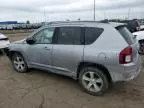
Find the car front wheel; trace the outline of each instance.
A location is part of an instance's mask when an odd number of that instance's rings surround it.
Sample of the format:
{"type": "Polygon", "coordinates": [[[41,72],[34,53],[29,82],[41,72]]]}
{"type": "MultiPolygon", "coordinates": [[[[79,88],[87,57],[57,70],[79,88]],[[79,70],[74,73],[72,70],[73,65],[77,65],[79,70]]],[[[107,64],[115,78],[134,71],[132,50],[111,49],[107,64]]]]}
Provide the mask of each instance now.
{"type": "Polygon", "coordinates": [[[79,79],[79,81],[83,89],[88,93],[92,95],[99,96],[99,95],[103,95],[106,90],[108,89],[109,85],[108,79],[104,73],[100,70],[98,68],[90,67],[85,67],[87,68],[83,68],[80,72],[79,79]]]}
{"type": "Polygon", "coordinates": [[[17,53],[15,53],[14,55],[13,53],[12,60],[11,58],[13,67],[17,72],[23,73],[27,72],[28,68],[26,63],[22,55],[17,53]]]}

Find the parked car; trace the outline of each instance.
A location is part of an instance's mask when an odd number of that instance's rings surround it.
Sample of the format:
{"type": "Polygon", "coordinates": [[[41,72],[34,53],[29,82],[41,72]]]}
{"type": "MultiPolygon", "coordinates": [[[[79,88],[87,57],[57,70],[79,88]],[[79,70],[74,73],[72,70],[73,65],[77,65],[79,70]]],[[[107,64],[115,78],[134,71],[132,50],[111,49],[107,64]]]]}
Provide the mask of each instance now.
{"type": "Polygon", "coordinates": [[[144,31],[137,31],[139,32],[134,32],[133,34],[139,42],[140,46],[139,53],[144,55],[144,31]]]}
{"type": "Polygon", "coordinates": [[[127,24],[127,28],[132,32],[130,33],[136,32],[140,30],[140,22],[137,20],[131,20],[133,21],[128,21],[127,24]]]}
{"type": "Polygon", "coordinates": [[[0,53],[5,52],[7,48],[10,43],[9,39],[4,35],[0,33],[0,53]]]}
{"type": "Polygon", "coordinates": [[[94,22],[86,21],[80,22],[58,22],[49,24],[37,30],[33,33],[27,38],[23,40],[12,43],[9,47],[8,56],[10,59],[15,70],[21,73],[27,72],[29,68],[34,68],[38,69],[47,70],[54,73],[71,77],[79,81],[83,89],[88,93],[94,95],[102,95],[109,88],[111,83],[122,81],[128,81],[133,79],[140,73],[141,65],[141,59],[138,53],[138,42],[133,40],[132,35],[124,25],[118,24],[113,24],[94,22]]]}
{"type": "Polygon", "coordinates": [[[144,25],[141,25],[140,27],[141,31],[144,31],[144,25]]]}

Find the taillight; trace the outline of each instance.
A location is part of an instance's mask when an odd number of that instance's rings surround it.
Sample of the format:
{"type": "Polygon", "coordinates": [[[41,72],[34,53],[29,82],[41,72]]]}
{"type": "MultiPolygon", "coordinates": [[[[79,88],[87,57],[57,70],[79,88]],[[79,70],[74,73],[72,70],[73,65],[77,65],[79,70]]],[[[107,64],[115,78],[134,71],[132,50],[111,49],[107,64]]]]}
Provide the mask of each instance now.
{"type": "Polygon", "coordinates": [[[130,47],[128,47],[126,48],[120,52],[119,59],[119,63],[122,64],[126,64],[132,62],[132,48],[130,47]]]}

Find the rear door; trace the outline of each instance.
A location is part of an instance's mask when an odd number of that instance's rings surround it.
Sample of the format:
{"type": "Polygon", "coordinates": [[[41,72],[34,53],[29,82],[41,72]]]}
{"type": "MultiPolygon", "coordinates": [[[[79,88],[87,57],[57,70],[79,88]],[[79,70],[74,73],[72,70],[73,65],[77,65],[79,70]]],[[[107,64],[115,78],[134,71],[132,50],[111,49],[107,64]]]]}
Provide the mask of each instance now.
{"type": "Polygon", "coordinates": [[[75,74],[76,70],[77,72],[77,67],[79,62],[82,61],[83,57],[84,44],[83,46],[82,43],[83,39],[84,39],[82,34],[83,32],[82,33],[82,28],[78,27],[57,27],[56,30],[56,42],[53,46],[52,59],[52,64],[55,68],[57,73],[58,72],[62,74],[66,74],[68,75],[75,74]]]}

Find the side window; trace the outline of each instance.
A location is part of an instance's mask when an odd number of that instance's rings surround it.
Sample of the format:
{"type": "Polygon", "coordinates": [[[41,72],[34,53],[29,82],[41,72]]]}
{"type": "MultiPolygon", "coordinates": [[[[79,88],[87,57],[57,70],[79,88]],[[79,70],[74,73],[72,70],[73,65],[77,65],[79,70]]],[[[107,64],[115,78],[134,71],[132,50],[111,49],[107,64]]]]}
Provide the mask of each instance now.
{"type": "Polygon", "coordinates": [[[95,41],[96,41],[97,38],[103,33],[104,29],[100,28],[86,27],[85,30],[85,45],[87,45],[91,44],[95,41]]]}
{"type": "Polygon", "coordinates": [[[46,28],[40,31],[34,35],[35,43],[36,44],[51,44],[53,39],[54,32],[55,28],[46,28]]]}
{"type": "Polygon", "coordinates": [[[72,45],[80,45],[81,43],[81,28],[79,27],[61,27],[59,28],[58,29],[58,35],[57,33],[58,37],[57,44],[72,45]]]}

